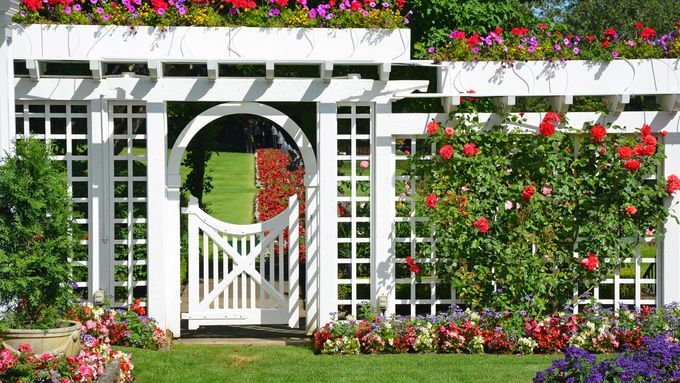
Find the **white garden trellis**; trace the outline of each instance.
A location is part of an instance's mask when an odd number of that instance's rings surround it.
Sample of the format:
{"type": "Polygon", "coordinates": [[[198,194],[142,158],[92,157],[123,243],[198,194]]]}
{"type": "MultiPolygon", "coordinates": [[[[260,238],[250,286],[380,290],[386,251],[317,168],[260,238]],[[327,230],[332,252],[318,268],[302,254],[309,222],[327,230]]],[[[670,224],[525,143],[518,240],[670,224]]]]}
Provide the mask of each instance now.
{"type": "MultiPolygon", "coordinates": [[[[84,215],[80,223],[87,227],[88,257],[73,261],[88,272],[79,283],[91,298],[99,289],[122,305],[145,291],[150,314],[176,335],[180,335],[180,242],[179,162],[183,148],[207,122],[234,113],[255,113],[271,120],[290,132],[302,151],[305,166],[307,245],[307,329],[318,328],[340,309],[356,315],[358,304],[364,300],[385,308],[386,313],[433,313],[458,301],[450,289],[430,277],[418,282],[405,270],[404,259],[408,254],[424,262],[433,260],[430,226],[416,215],[412,199],[402,188],[408,177],[397,173],[397,162],[406,159],[399,149],[408,138],[411,152],[426,150],[419,143],[428,120],[446,121],[447,114],[392,113],[392,102],[410,98],[441,98],[446,112],[454,109],[471,89],[477,97],[492,97],[508,112],[519,97],[551,97],[554,110],[565,113],[577,96],[603,96],[608,102],[610,113],[568,113],[569,120],[576,129],[591,122],[612,123],[625,127],[624,135],[648,122],[655,132],[668,131],[663,140],[667,157],[658,177],[680,173],[680,64],[678,60],[617,60],[613,62],[519,63],[509,68],[494,62],[434,64],[410,59],[410,35],[408,30],[387,31],[306,29],[206,28],[137,28],[136,33],[125,27],[15,25],[8,18],[19,9],[16,0],[0,0],[0,150],[10,150],[13,139],[34,135],[64,148],[57,159],[67,162],[74,200],[84,215]],[[176,143],[168,143],[166,106],[168,102],[215,102],[221,105],[196,117],[176,143]],[[265,102],[304,102],[317,104],[317,142],[313,146],[291,119],[265,102]],[[437,93],[427,93],[429,81],[393,79],[392,68],[403,65],[437,68],[437,93]],[[232,78],[220,76],[220,65],[261,64],[265,74],[260,78],[232,78]],[[277,78],[275,68],[279,65],[311,65],[319,67],[318,78],[277,78]],[[167,64],[204,65],[208,76],[192,78],[163,76],[167,64]],[[663,111],[630,111],[623,109],[633,95],[657,96],[663,111]],[[376,80],[355,76],[333,77],[334,68],[343,65],[365,65],[375,67],[376,80]],[[148,68],[148,76],[129,74],[106,76],[108,63],[143,64],[148,68]],[[50,75],[45,63],[86,66],[88,72],[80,76],[50,75]],[[348,207],[346,216],[338,215],[338,202],[348,207]],[[340,172],[339,162],[351,164],[340,172]],[[15,66],[26,74],[14,75],[15,66]]],[[[639,251],[627,261],[635,266],[634,278],[624,278],[617,273],[601,286],[599,300],[606,304],[661,304],[680,300],[680,225],[669,219],[663,228],[665,235],[649,257],[639,251]]],[[[536,129],[543,113],[527,113],[525,129],[536,129]]],[[[201,324],[225,323],[214,313],[203,316],[201,324]]],[[[498,121],[498,115],[481,115],[482,120],[498,121]]],[[[680,197],[668,198],[668,205],[679,202],[680,197]]]]}

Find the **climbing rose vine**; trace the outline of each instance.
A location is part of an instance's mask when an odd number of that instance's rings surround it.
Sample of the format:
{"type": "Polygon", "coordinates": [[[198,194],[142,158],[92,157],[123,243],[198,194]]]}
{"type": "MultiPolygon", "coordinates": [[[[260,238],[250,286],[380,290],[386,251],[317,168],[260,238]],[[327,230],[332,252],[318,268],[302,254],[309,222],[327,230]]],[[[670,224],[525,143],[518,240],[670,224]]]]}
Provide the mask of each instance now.
{"type": "Polygon", "coordinates": [[[497,126],[486,129],[475,114],[456,115],[445,127],[433,121],[427,125],[425,147],[433,146],[435,155],[411,154],[414,175],[417,179],[418,213],[429,218],[434,225],[438,261],[436,271],[439,277],[450,279],[459,296],[474,308],[489,306],[498,310],[521,310],[538,315],[553,312],[574,301],[574,289],[578,287],[579,297],[587,293],[622,263],[623,259],[633,256],[636,244],[665,221],[669,213],[663,202],[671,194],[680,190],[680,179],[675,176],[653,178],[663,158],[663,134],[644,125],[638,134],[615,134],[619,127],[599,125],[587,126],[580,132],[572,131],[563,117],[555,113],[547,113],[534,134],[521,134],[513,128],[527,122],[521,116],[510,116],[497,126]]]}

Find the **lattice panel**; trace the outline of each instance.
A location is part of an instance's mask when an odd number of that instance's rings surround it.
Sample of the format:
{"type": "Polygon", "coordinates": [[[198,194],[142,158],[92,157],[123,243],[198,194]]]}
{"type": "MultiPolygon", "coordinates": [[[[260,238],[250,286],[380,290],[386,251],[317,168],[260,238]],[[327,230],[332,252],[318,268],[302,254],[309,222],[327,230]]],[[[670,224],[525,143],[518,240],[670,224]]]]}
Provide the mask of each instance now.
{"type": "MultiPolygon", "coordinates": [[[[393,141],[397,172],[395,188],[396,192],[395,201],[396,208],[394,249],[396,257],[396,313],[403,315],[425,315],[446,311],[451,304],[465,305],[463,301],[459,300],[449,284],[439,283],[434,275],[432,266],[435,261],[435,244],[433,238],[433,229],[425,217],[417,217],[414,196],[416,186],[414,178],[409,175],[410,169],[407,162],[408,154],[426,153],[428,156],[434,154],[436,149],[425,143],[425,136],[395,136],[393,141]],[[416,279],[405,260],[410,255],[422,269],[420,283],[416,279]]],[[[652,235],[637,245],[633,254],[624,260],[624,266],[618,269],[597,287],[593,291],[592,296],[605,307],[618,308],[624,305],[629,306],[656,305],[658,279],[657,274],[658,256],[661,252],[661,244],[656,242],[652,235]]],[[[652,177],[647,182],[656,182],[656,177],[652,177]]],[[[585,304],[588,299],[582,299],[578,304],[585,304]]],[[[575,310],[579,308],[577,303],[575,310]]]]}
{"type": "Polygon", "coordinates": [[[147,182],[146,107],[142,104],[113,104],[111,108],[110,120],[113,131],[110,147],[112,174],[111,184],[113,224],[113,235],[114,304],[118,306],[131,303],[138,298],[144,299],[147,295],[147,182]]]}
{"type": "Polygon", "coordinates": [[[416,203],[413,196],[416,192],[416,179],[410,175],[410,168],[407,160],[409,154],[417,154],[430,155],[434,152],[432,147],[416,136],[409,137],[396,137],[393,142],[396,162],[395,195],[395,237],[393,245],[396,258],[396,289],[395,312],[400,315],[428,315],[446,311],[453,303],[462,304],[457,298],[450,284],[439,282],[436,277],[433,266],[436,260],[433,228],[426,217],[418,217],[416,213],[416,203]],[[414,259],[421,269],[421,278],[418,282],[405,260],[409,256],[414,259]]]}
{"type": "Polygon", "coordinates": [[[338,105],[338,134],[337,138],[338,148],[338,245],[338,310],[341,317],[343,312],[357,316],[357,307],[360,303],[371,300],[370,280],[371,276],[370,240],[371,234],[371,189],[370,185],[372,172],[371,155],[372,133],[374,122],[371,104],[338,105]]]}
{"type": "Polygon", "coordinates": [[[16,118],[17,140],[29,137],[44,140],[53,150],[53,160],[63,163],[67,174],[70,195],[71,195],[77,223],[81,229],[82,237],[80,241],[81,246],[77,248],[72,260],[73,266],[73,281],[76,285],[79,295],[83,298],[91,297],[92,291],[88,291],[89,270],[89,208],[88,144],[89,122],[88,106],[84,104],[70,103],[17,103],[15,113],[16,118]]]}

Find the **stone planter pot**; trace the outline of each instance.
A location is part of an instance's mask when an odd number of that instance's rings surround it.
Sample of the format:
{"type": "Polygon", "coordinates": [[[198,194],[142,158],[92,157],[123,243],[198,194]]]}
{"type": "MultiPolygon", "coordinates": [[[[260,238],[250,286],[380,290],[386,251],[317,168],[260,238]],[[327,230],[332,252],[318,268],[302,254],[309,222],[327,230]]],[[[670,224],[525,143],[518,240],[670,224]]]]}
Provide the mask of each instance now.
{"type": "Polygon", "coordinates": [[[24,330],[12,329],[2,334],[2,347],[17,351],[21,345],[29,344],[34,353],[41,355],[45,353],[56,355],[64,354],[68,356],[76,356],[80,352],[81,346],[80,338],[81,324],[73,321],[64,321],[64,326],[59,328],[42,330],[42,329],[33,330],[29,329],[24,330]]]}

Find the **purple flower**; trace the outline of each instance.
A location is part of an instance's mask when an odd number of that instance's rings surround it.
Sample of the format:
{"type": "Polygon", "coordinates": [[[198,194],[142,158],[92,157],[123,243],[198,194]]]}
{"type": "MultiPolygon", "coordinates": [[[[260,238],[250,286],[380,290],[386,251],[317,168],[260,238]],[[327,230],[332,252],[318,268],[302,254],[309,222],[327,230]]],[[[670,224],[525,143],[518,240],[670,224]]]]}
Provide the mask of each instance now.
{"type": "Polygon", "coordinates": [[[427,51],[431,54],[435,52],[435,48],[433,47],[429,47],[427,51]]]}
{"type": "Polygon", "coordinates": [[[96,7],[96,11],[99,15],[100,14],[104,13],[104,9],[100,7],[98,7],[97,9],[96,7]]]}
{"type": "Polygon", "coordinates": [[[183,6],[178,8],[178,11],[180,15],[185,15],[187,12],[186,8],[183,6]]]}
{"type": "Polygon", "coordinates": [[[72,8],[70,6],[66,6],[68,7],[65,7],[64,12],[65,14],[70,15],[72,12],[72,8]]]}
{"type": "Polygon", "coordinates": [[[627,44],[632,47],[633,46],[635,46],[635,42],[631,40],[629,40],[628,39],[627,44]]]}
{"type": "Polygon", "coordinates": [[[95,4],[97,4],[97,1],[99,0],[90,0],[90,3],[94,5],[95,4]]]}
{"type": "Polygon", "coordinates": [[[559,51],[561,50],[561,46],[559,44],[555,44],[553,47],[554,50],[559,51]]]}
{"type": "Polygon", "coordinates": [[[73,8],[74,11],[79,12],[81,11],[81,7],[80,4],[74,4],[72,8],[73,8]]]}
{"type": "Polygon", "coordinates": [[[615,58],[617,58],[619,55],[617,51],[612,51],[612,56],[615,58]]]}
{"type": "Polygon", "coordinates": [[[165,12],[166,11],[162,8],[158,8],[157,11],[156,11],[158,15],[163,15],[165,12]]]}
{"type": "Polygon", "coordinates": [[[479,49],[478,47],[474,47],[472,50],[474,54],[478,54],[479,53],[479,49]]]}
{"type": "Polygon", "coordinates": [[[318,15],[318,10],[317,12],[316,8],[313,8],[309,10],[308,17],[311,19],[315,19],[318,15]]]}
{"type": "Polygon", "coordinates": [[[22,10],[20,13],[21,17],[26,17],[26,12],[22,10]]]}
{"type": "Polygon", "coordinates": [[[573,49],[573,53],[577,55],[580,54],[580,49],[576,47],[573,49]]]}

